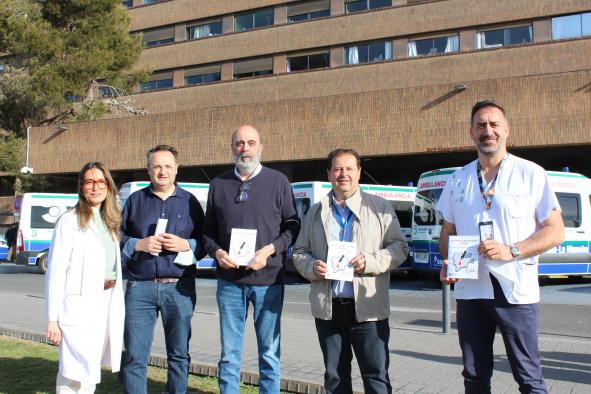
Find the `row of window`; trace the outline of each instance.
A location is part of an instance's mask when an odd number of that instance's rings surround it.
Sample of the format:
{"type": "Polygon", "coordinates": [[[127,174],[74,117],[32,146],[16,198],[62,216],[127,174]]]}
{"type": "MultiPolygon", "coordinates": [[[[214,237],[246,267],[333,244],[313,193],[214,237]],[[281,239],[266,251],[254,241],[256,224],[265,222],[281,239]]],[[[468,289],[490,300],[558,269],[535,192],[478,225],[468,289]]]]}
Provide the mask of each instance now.
{"type": "MultiPolygon", "coordinates": [[[[480,31],[476,33],[476,45],[478,49],[482,49],[529,43],[533,41],[532,25],[525,25],[480,31]]],[[[362,64],[389,60],[393,59],[392,48],[392,42],[388,40],[357,44],[344,47],[344,63],[348,65],[362,64]]],[[[408,57],[413,57],[459,52],[459,38],[457,34],[408,41],[408,57]]],[[[552,39],[562,39],[591,35],[591,13],[586,13],[553,18],[552,23],[552,39]]],[[[287,72],[324,68],[330,67],[330,52],[327,49],[287,56],[287,72]]],[[[266,57],[252,60],[238,61],[233,63],[233,79],[238,79],[263,75],[273,74],[273,57],[266,57]]],[[[201,67],[185,71],[185,85],[188,86],[219,81],[221,77],[220,67],[215,65],[214,69],[201,67]]],[[[141,85],[140,91],[168,88],[172,87],[172,73],[155,73],[149,82],[141,85]]]]}
{"type": "MultiPolygon", "coordinates": [[[[311,0],[287,5],[287,22],[297,22],[330,16],[330,0],[311,0]]],[[[234,14],[234,33],[274,25],[274,7],[265,8],[234,14]]],[[[185,39],[190,40],[208,37],[222,34],[222,22],[221,17],[213,20],[199,21],[187,26],[185,39]]],[[[144,31],[142,42],[144,46],[149,47],[174,42],[175,38],[174,26],[161,29],[144,31]]],[[[392,0],[345,0],[345,12],[350,13],[391,6],[392,0]]]]}

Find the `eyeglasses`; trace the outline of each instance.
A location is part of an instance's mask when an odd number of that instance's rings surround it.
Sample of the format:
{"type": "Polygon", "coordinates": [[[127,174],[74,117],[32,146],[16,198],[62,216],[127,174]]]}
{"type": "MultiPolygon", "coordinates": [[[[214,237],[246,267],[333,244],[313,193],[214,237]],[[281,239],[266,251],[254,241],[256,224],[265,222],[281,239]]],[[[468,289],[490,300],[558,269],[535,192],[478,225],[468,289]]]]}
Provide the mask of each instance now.
{"type": "Polygon", "coordinates": [[[252,182],[247,182],[249,183],[243,183],[239,186],[238,191],[238,193],[235,199],[236,204],[244,202],[248,200],[248,195],[247,190],[249,190],[252,184],[252,182]]]}
{"type": "Polygon", "coordinates": [[[108,184],[106,180],[85,180],[81,182],[83,188],[88,190],[92,190],[96,185],[97,189],[103,190],[107,188],[108,184]]]}

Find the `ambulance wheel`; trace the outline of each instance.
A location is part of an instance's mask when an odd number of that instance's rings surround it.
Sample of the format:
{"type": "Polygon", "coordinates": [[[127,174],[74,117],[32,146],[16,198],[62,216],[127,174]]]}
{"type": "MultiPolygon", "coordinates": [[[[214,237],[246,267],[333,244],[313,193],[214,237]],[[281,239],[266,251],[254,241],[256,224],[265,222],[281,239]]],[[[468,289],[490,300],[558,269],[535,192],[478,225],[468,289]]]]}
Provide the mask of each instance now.
{"type": "Polygon", "coordinates": [[[39,271],[41,274],[45,274],[48,268],[48,257],[46,254],[44,255],[38,259],[38,263],[39,271]]]}

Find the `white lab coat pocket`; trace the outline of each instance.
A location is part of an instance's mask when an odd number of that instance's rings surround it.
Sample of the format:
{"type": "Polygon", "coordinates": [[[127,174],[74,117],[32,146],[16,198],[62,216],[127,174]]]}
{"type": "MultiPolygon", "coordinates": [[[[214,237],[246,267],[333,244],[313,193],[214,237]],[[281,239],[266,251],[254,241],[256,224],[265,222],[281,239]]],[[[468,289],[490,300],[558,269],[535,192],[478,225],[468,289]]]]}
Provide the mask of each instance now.
{"type": "Polygon", "coordinates": [[[69,326],[74,326],[79,324],[82,322],[85,308],[82,296],[78,294],[67,294],[64,300],[62,310],[59,316],[58,321],[60,325],[69,326]]]}

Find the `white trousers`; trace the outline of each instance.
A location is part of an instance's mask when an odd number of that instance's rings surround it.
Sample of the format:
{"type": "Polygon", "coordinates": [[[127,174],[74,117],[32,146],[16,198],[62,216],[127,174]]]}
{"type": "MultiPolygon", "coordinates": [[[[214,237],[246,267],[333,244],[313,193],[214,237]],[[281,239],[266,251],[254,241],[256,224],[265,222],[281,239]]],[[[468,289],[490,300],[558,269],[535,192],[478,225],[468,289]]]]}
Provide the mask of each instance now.
{"type": "Polygon", "coordinates": [[[56,394],[69,394],[73,393],[82,394],[91,394],[95,392],[96,386],[95,384],[84,384],[80,382],[73,380],[67,378],[58,373],[56,381],[56,394]]]}

